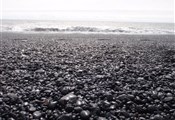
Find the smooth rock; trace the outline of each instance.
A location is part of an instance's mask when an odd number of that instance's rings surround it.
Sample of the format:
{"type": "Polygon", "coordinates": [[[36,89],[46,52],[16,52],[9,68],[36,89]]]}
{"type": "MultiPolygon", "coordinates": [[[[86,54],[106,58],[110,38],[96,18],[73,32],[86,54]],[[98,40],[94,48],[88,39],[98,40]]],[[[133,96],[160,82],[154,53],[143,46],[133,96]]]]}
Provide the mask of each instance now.
{"type": "Polygon", "coordinates": [[[98,119],[96,120],[108,120],[104,117],[98,117],[98,119]]]}
{"type": "Polygon", "coordinates": [[[65,110],[65,111],[69,113],[73,111],[74,109],[74,108],[71,104],[67,104],[65,110]]]}
{"type": "Polygon", "coordinates": [[[69,93],[70,92],[75,89],[74,87],[66,86],[61,89],[61,93],[64,95],[69,93]]]}
{"type": "Polygon", "coordinates": [[[82,119],[87,119],[85,120],[90,119],[90,112],[88,110],[85,110],[81,111],[80,115],[82,119]]]}
{"type": "Polygon", "coordinates": [[[10,99],[11,103],[13,103],[17,102],[18,98],[17,94],[12,93],[8,93],[7,95],[10,99]]]}
{"type": "Polygon", "coordinates": [[[36,73],[41,73],[39,74],[45,73],[45,70],[43,69],[39,69],[34,72],[36,73]]]}
{"type": "Polygon", "coordinates": [[[68,102],[76,102],[77,98],[77,96],[72,93],[70,93],[66,95],[61,98],[60,101],[61,104],[64,104],[68,102]]]}
{"type": "Polygon", "coordinates": [[[55,109],[57,105],[57,101],[50,101],[48,105],[48,108],[51,109],[55,109]]]}
{"type": "Polygon", "coordinates": [[[42,114],[41,113],[40,111],[35,111],[33,114],[34,118],[40,118],[42,114]]]}
{"type": "Polygon", "coordinates": [[[80,113],[83,109],[82,108],[78,106],[79,107],[75,107],[74,110],[76,113],[80,113]]]}
{"type": "Polygon", "coordinates": [[[29,111],[32,112],[36,111],[36,108],[34,106],[30,106],[29,111]]]}
{"type": "Polygon", "coordinates": [[[65,114],[61,115],[58,119],[59,120],[72,120],[72,114],[65,114]]]}
{"type": "Polygon", "coordinates": [[[164,100],[164,102],[169,102],[173,100],[173,97],[165,97],[164,100]]]}
{"type": "Polygon", "coordinates": [[[158,114],[159,115],[154,115],[154,116],[149,119],[151,120],[163,120],[163,117],[162,116],[158,114]]]}

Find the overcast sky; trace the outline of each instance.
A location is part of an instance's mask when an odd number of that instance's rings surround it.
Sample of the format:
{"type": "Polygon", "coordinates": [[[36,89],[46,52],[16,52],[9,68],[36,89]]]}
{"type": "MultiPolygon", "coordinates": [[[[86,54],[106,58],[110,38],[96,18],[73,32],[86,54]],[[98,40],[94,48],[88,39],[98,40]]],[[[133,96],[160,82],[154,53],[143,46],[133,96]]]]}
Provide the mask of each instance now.
{"type": "Polygon", "coordinates": [[[123,21],[146,22],[174,22],[174,0],[0,0],[1,2],[1,18],[4,19],[26,19],[59,20],[79,20],[110,21],[123,21]]]}

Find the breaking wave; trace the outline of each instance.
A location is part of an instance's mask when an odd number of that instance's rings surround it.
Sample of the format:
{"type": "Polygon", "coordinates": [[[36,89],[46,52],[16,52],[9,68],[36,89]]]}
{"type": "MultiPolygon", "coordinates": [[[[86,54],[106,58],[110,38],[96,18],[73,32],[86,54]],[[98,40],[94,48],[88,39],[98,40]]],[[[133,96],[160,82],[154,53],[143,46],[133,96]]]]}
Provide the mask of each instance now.
{"type": "Polygon", "coordinates": [[[64,29],[54,28],[37,28],[39,27],[32,29],[28,30],[30,31],[41,32],[106,32],[117,33],[115,32],[124,33],[129,33],[132,31],[121,29],[103,29],[92,27],[84,27],[79,26],[75,27],[69,27],[64,29]]]}
{"type": "Polygon", "coordinates": [[[119,33],[124,34],[174,34],[174,31],[166,30],[144,29],[130,28],[126,28],[110,29],[104,29],[93,27],[84,27],[79,26],[75,27],[70,27],[59,29],[61,28],[44,28],[40,27],[30,28],[18,28],[20,27],[13,28],[7,27],[1,31],[10,32],[56,32],[54,33],[58,32],[67,33],[65,32],[80,33],[116,33],[121,34],[119,33]]]}
{"type": "Polygon", "coordinates": [[[153,27],[151,26],[150,28],[144,25],[138,27],[135,25],[130,25],[110,26],[105,27],[101,26],[79,26],[75,25],[61,26],[57,24],[53,24],[49,23],[50,24],[38,23],[30,23],[16,24],[16,23],[12,25],[10,24],[6,24],[0,25],[2,33],[3,32],[24,32],[41,33],[103,33],[120,34],[175,34],[174,29],[169,29],[165,26],[164,28],[159,28],[153,27]]]}

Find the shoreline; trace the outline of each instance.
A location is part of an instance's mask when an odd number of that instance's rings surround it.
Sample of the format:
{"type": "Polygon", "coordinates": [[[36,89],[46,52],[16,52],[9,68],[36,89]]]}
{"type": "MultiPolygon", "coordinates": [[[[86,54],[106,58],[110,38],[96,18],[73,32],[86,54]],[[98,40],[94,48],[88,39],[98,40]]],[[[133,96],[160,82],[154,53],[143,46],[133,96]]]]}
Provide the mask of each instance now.
{"type": "Polygon", "coordinates": [[[2,33],[17,34],[49,34],[47,35],[52,34],[50,35],[59,34],[63,34],[67,35],[72,34],[74,35],[75,34],[90,35],[132,35],[130,36],[135,35],[133,36],[138,35],[138,36],[141,35],[151,35],[156,36],[161,35],[159,36],[166,35],[175,35],[175,33],[169,33],[171,34],[165,33],[160,33],[162,34],[156,33],[157,34],[153,33],[110,33],[96,32],[9,32],[5,31],[1,32],[0,30],[0,33],[4,34],[2,33]]]}

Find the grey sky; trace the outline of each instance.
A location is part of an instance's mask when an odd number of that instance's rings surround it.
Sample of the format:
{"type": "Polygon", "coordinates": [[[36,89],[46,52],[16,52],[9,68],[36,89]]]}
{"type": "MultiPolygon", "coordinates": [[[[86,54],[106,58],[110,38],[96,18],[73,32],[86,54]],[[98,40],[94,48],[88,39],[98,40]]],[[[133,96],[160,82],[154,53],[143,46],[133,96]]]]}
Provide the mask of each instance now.
{"type": "Polygon", "coordinates": [[[106,21],[124,21],[147,22],[173,22],[174,20],[174,0],[0,0],[1,2],[1,15],[2,19],[32,19],[55,20],[90,20],[99,21],[97,20],[106,21]]]}

